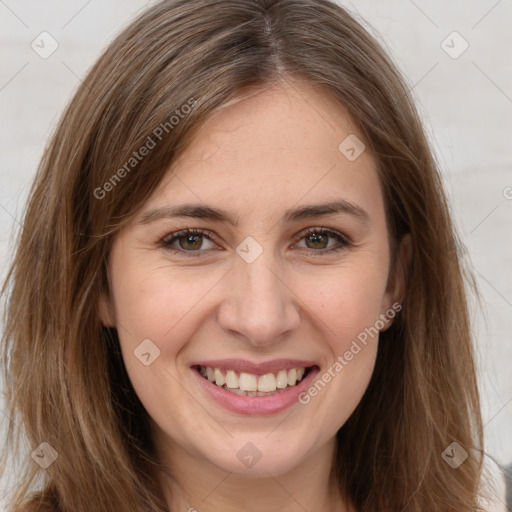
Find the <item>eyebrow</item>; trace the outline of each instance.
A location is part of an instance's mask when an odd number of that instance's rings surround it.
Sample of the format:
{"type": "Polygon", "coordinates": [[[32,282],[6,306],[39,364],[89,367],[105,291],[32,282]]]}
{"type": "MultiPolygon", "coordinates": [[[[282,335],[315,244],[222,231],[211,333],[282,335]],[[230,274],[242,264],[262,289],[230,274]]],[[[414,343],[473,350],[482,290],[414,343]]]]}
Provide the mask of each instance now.
{"type": "MultiPolygon", "coordinates": [[[[183,204],[156,208],[143,213],[140,224],[147,224],[165,218],[178,218],[182,217],[203,219],[228,223],[236,227],[238,224],[239,218],[229,211],[201,204],[183,204]]],[[[305,205],[294,209],[287,210],[282,217],[281,222],[290,223],[301,220],[328,215],[339,214],[345,214],[353,217],[366,224],[370,222],[370,215],[360,206],[343,199],[338,199],[325,203],[305,205]]]]}

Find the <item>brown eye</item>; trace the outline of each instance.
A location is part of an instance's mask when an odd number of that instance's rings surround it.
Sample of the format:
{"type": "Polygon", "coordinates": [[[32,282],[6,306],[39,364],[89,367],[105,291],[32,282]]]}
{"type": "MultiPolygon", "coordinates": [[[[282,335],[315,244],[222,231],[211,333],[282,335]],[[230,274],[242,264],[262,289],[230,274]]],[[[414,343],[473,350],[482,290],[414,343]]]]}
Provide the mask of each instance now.
{"type": "Polygon", "coordinates": [[[198,255],[206,250],[213,249],[215,246],[213,242],[210,238],[203,230],[195,229],[187,229],[169,235],[161,241],[161,245],[165,248],[170,250],[174,249],[175,253],[188,253],[198,255]],[[204,248],[205,242],[207,246],[204,248]]]}
{"type": "Polygon", "coordinates": [[[304,232],[303,232],[298,244],[297,247],[310,250],[306,252],[310,255],[317,256],[333,253],[347,248],[350,244],[349,240],[335,231],[324,228],[309,228],[304,232]],[[304,239],[304,245],[300,245],[304,239]]]}
{"type": "Polygon", "coordinates": [[[187,250],[195,250],[200,249],[203,242],[202,235],[186,235],[177,238],[180,248],[187,250]]]}
{"type": "Polygon", "coordinates": [[[305,237],[307,247],[314,249],[326,249],[328,242],[328,235],[321,233],[313,233],[305,237]]]}

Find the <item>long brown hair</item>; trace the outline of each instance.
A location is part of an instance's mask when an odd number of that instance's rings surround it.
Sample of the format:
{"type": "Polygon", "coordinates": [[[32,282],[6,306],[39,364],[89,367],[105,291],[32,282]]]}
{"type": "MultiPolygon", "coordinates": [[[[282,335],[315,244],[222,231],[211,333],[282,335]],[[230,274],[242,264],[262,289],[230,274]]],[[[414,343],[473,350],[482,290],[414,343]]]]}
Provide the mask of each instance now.
{"type": "Polygon", "coordinates": [[[457,254],[457,241],[438,168],[404,78],[373,37],[343,8],[327,0],[170,0],[160,2],[143,13],[113,41],[85,78],[63,116],[45,152],[29,197],[13,263],[2,291],[8,294],[2,352],[8,413],[10,418],[5,455],[21,452],[22,470],[12,500],[13,510],[59,510],[71,512],[168,510],[155,476],[159,468],[152,447],[147,414],[131,386],[122,361],[116,330],[102,327],[96,310],[100,294],[107,286],[106,263],[112,239],[149,198],[173,160],[187,147],[188,142],[206,119],[247,92],[289,77],[319,88],[347,109],[377,158],[393,247],[409,232],[412,252],[403,309],[390,329],[382,334],[373,378],[357,409],[338,432],[334,473],[341,488],[359,511],[480,511],[477,498],[482,466],[483,436],[467,302],[467,280],[457,254]],[[26,434],[32,451],[45,441],[59,455],[55,462],[43,470],[19,444],[26,434]],[[470,455],[456,470],[441,455],[454,441],[470,455]]]}

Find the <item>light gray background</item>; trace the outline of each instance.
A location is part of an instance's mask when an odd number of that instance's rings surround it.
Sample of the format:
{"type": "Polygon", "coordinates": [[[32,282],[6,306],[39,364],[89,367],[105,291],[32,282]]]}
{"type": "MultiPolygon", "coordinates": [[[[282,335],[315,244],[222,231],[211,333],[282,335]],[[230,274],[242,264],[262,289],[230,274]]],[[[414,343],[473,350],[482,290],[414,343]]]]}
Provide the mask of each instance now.
{"type": "MultiPolygon", "coordinates": [[[[484,312],[475,307],[476,334],[487,449],[502,465],[512,461],[512,241],[510,226],[512,217],[512,69],[510,58],[512,43],[512,0],[389,0],[354,0],[343,4],[370,24],[402,70],[418,103],[443,171],[455,215],[482,294],[484,312]],[[444,51],[458,52],[464,43],[452,31],[457,31],[470,47],[455,60],[444,51]]],[[[11,256],[13,228],[17,225],[42,151],[54,126],[81,79],[106,45],[122,27],[150,2],[139,0],[0,0],[0,108],[1,114],[0,135],[0,277],[4,277],[11,256]],[[48,58],[43,60],[30,46],[43,30],[49,32],[60,47],[48,58]]],[[[0,425],[5,418],[0,401],[0,425]]]]}

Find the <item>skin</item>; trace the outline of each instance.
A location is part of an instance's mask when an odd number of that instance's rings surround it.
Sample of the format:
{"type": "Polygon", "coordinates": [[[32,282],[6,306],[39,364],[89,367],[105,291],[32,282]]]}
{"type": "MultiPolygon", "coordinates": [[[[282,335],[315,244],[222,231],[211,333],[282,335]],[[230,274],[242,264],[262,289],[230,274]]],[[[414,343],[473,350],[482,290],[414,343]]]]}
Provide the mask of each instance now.
{"type": "Polygon", "coordinates": [[[368,149],[351,162],[337,148],[350,133],[363,140],[346,111],[320,92],[305,85],[288,81],[260,90],[217,114],[204,126],[185,153],[175,161],[161,184],[133,221],[115,237],[109,259],[110,293],[102,297],[100,311],[104,325],[117,327],[124,360],[134,389],[151,417],[157,454],[168,470],[160,479],[172,510],[229,511],[307,511],[355,510],[341,503],[341,496],[330,478],[336,433],[358,405],[369,383],[376,360],[378,337],[374,337],[307,405],[297,403],[282,412],[266,416],[245,416],[229,411],[210,399],[198,384],[190,366],[201,359],[241,358],[257,362],[280,358],[297,358],[317,361],[321,374],[349,349],[353,340],[403,297],[403,274],[397,270],[389,274],[390,254],[384,206],[375,160],[368,149]],[[228,210],[238,217],[238,227],[210,219],[164,218],[145,224],[140,221],[150,209],[182,203],[200,203],[228,210]],[[367,211],[367,222],[347,213],[333,214],[286,223],[280,220],[285,210],[342,198],[367,211]],[[188,228],[203,228],[216,236],[188,245],[186,235],[166,249],[158,241],[172,233],[188,228]],[[145,367],[133,353],[142,340],[150,338],[161,352],[151,365],[145,367]],[[250,264],[236,253],[237,246],[248,236],[254,237],[264,252],[250,264]],[[241,463],[236,453],[249,441],[262,453],[261,459],[250,468],[241,463]],[[334,235],[322,236],[319,242],[301,232],[308,228],[328,228],[349,238],[350,244],[343,247],[334,235]],[[196,257],[173,253],[177,248],[200,254],[196,257]],[[336,252],[318,254],[335,245],[342,248],[336,252]]]}

